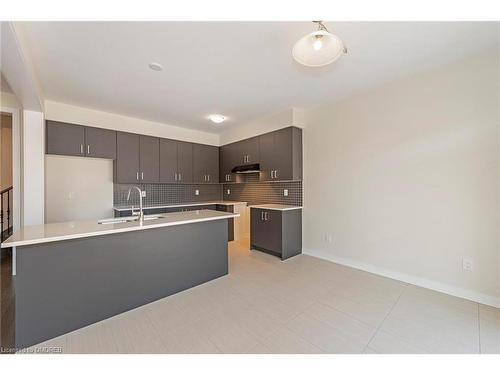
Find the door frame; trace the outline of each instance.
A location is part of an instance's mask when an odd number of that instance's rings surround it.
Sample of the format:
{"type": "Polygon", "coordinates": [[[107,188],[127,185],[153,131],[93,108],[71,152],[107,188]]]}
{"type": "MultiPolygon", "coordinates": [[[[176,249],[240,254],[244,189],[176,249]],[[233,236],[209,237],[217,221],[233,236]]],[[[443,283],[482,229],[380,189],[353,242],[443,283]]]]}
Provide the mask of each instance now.
{"type": "Polygon", "coordinates": [[[18,230],[22,221],[21,218],[21,148],[21,134],[20,113],[20,109],[16,108],[0,106],[0,112],[10,114],[12,118],[12,160],[13,198],[13,230],[18,230]]]}

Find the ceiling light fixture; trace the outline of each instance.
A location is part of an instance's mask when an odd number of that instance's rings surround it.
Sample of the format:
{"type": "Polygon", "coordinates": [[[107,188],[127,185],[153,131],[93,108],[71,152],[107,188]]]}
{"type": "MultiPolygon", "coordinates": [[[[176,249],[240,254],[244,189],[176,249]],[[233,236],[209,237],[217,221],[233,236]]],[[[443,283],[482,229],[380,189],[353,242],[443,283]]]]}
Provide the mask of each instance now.
{"type": "Polygon", "coordinates": [[[208,116],[208,119],[214,123],[219,124],[225,121],[226,119],[226,117],[222,115],[218,114],[212,114],[208,116]]]}
{"type": "Polygon", "coordinates": [[[150,63],[149,64],[149,68],[152,70],[157,71],[161,71],[163,68],[161,64],[156,62],[152,62],[150,63]]]}
{"type": "Polygon", "coordinates": [[[327,65],[337,60],[343,53],[347,53],[347,50],[344,46],[340,38],[330,33],[324,25],[322,21],[312,21],[318,25],[318,30],[307,35],[298,40],[294,46],[292,52],[293,58],[300,64],[310,67],[319,67],[327,65]]]}

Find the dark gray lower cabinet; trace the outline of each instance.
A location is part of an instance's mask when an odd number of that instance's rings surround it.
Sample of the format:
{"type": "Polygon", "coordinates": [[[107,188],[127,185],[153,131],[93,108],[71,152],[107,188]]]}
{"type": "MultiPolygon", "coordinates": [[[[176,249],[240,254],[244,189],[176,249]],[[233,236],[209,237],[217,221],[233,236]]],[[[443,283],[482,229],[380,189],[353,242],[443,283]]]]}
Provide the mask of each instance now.
{"type": "MultiPolygon", "coordinates": [[[[235,219],[232,218],[228,219],[228,241],[233,241],[234,239],[234,220],[235,219]]],[[[216,205],[216,210],[219,211],[234,213],[234,205],[216,205]]]]}
{"type": "Polygon", "coordinates": [[[251,226],[250,230],[251,236],[251,248],[278,256],[283,260],[302,253],[302,210],[298,209],[285,211],[251,208],[251,226]]]}

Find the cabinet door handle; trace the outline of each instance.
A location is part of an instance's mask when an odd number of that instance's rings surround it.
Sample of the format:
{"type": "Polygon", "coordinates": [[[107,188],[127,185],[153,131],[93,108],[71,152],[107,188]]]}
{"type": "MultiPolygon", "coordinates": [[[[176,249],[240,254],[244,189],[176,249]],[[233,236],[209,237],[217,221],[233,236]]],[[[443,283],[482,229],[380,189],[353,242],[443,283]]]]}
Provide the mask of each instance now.
{"type": "Polygon", "coordinates": [[[83,144],[81,144],[80,147],[80,153],[83,154],[83,144]]]}
{"type": "Polygon", "coordinates": [[[180,172],[178,176],[179,176],[179,181],[183,180],[182,179],[182,176],[180,172]]]}
{"type": "Polygon", "coordinates": [[[261,221],[264,221],[264,211],[262,211],[261,214],[261,221]]]}
{"type": "Polygon", "coordinates": [[[275,170],[274,173],[274,177],[277,178],[277,170],[275,170]]]}
{"type": "Polygon", "coordinates": [[[265,221],[268,221],[268,214],[266,211],[264,214],[265,221]]]}
{"type": "Polygon", "coordinates": [[[174,180],[177,181],[177,174],[178,173],[174,172],[174,180]]]}
{"type": "Polygon", "coordinates": [[[136,179],[139,180],[139,172],[136,172],[136,179]]]}
{"type": "Polygon", "coordinates": [[[207,175],[208,181],[209,183],[210,181],[210,175],[207,175]]]}
{"type": "Polygon", "coordinates": [[[141,180],[145,179],[144,178],[144,174],[145,173],[141,172],[141,180]]]}
{"type": "Polygon", "coordinates": [[[90,155],[90,145],[87,145],[87,155],[90,155]]]}

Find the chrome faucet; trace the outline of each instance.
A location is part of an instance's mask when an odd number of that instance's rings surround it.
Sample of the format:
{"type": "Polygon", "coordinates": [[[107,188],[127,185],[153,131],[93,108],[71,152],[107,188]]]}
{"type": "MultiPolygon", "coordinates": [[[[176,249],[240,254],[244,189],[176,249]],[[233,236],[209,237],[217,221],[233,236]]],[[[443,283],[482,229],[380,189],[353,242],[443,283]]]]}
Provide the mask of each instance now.
{"type": "Polygon", "coordinates": [[[136,186],[133,186],[129,188],[127,196],[127,201],[129,201],[130,200],[131,190],[135,188],[139,192],[139,196],[140,208],[138,219],[140,223],[142,223],[144,219],[143,206],[142,196],[142,192],[140,188],[136,186]]]}

